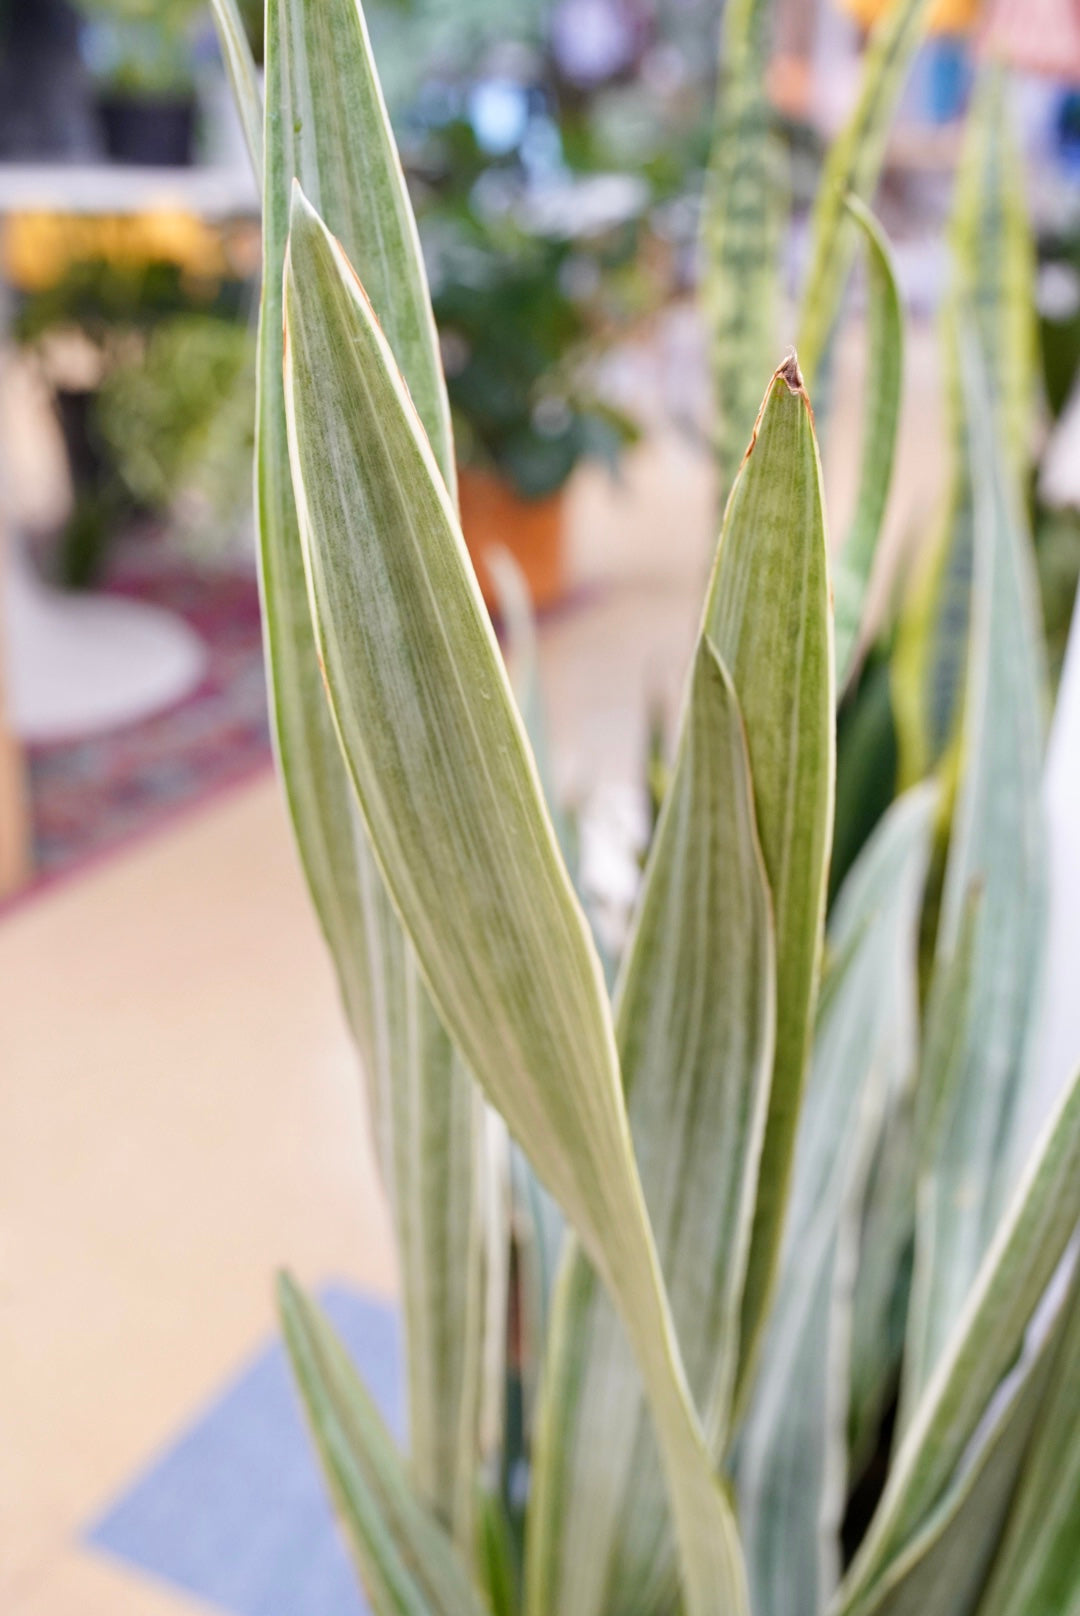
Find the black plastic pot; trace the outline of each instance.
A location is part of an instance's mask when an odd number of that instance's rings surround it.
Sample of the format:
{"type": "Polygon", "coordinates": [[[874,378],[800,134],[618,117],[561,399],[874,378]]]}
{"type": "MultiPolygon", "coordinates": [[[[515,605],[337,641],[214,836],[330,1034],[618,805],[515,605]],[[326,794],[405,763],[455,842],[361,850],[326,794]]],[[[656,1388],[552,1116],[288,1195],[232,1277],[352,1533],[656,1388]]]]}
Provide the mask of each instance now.
{"type": "Polygon", "coordinates": [[[194,158],[195,104],[193,97],[150,99],[136,98],[112,94],[102,97],[99,104],[106,153],[114,161],[145,166],[187,167],[194,158]]]}

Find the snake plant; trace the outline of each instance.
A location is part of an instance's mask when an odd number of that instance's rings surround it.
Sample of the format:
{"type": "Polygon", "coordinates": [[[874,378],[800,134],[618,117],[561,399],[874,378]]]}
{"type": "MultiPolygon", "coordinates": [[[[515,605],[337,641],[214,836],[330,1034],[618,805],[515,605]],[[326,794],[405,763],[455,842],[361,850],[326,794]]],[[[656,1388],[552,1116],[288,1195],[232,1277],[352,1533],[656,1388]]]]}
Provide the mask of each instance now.
{"type": "MultiPolygon", "coordinates": [[[[804,323],[816,369],[860,232],[870,257],[874,387],[858,516],[835,565],[830,562],[814,414],[797,358],[761,365],[761,328],[728,327],[722,369],[736,383],[724,441],[731,482],[685,689],[673,766],[613,993],[573,886],[530,741],[460,535],[446,394],[418,239],[358,0],[268,0],[264,115],[231,0],[217,0],[218,18],[265,195],[256,472],[262,587],[277,753],[300,853],[357,1046],[402,1261],[410,1452],[399,1452],[322,1312],[287,1276],[279,1284],[282,1323],[304,1405],[345,1533],[376,1616],[867,1616],[873,1612],[1000,1616],[1080,1609],[1080,1415],[1075,1394],[1080,1295],[1068,1258],[1080,1215],[1080,1079],[1037,1126],[1033,1114],[1032,1000],[1042,922],[1042,662],[1030,551],[998,381],[1002,331],[960,272],[951,315],[956,441],[970,538],[970,595],[950,766],[897,799],[859,856],[825,922],[835,791],[836,665],[850,667],[891,457],[899,394],[901,318],[885,240],[867,207],[903,65],[927,5],[899,0],[868,60],[869,84],[826,175],[804,323]],[[941,902],[926,905],[928,869],[945,857],[941,902]],[[927,915],[935,933],[927,972],[918,971],[927,915]]],[[[733,182],[741,202],[719,230],[722,293],[741,296],[739,264],[768,271],[768,251],[742,243],[772,228],[731,151],[713,165],[719,207],[733,182]]],[[[730,3],[733,141],[762,134],[761,5],[730,3]]],[[[1003,226],[984,194],[1000,183],[976,123],[965,214],[970,243],[1003,226]]]]}

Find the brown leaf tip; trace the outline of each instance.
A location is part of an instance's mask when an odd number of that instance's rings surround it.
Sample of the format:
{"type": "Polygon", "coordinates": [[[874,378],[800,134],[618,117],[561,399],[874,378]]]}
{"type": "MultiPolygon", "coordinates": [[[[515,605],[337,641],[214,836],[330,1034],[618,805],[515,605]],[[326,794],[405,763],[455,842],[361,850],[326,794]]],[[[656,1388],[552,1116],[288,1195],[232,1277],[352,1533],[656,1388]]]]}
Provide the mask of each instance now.
{"type": "Polygon", "coordinates": [[[792,393],[806,395],[806,391],[796,352],[792,347],[776,373],[777,379],[783,379],[792,393]]]}

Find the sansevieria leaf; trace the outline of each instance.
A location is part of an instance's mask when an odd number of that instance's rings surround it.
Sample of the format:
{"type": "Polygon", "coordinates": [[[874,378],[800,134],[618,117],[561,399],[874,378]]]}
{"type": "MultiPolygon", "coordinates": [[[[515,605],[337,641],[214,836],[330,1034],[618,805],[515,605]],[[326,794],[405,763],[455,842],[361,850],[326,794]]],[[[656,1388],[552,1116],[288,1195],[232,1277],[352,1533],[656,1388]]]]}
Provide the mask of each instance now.
{"type": "Polygon", "coordinates": [[[835,694],[832,620],[821,474],[811,408],[794,355],[774,374],[743,467],[729,501],[705,607],[704,629],[731,677],[745,726],[754,789],[755,815],[772,900],[776,942],[777,1024],[772,1076],[743,1301],[736,1404],[747,1388],[756,1345],[770,1301],[778,1257],[812,1029],[821,953],[835,786],[835,694]]]}
{"type": "Polygon", "coordinates": [[[716,413],[715,430],[721,509],[734,480],[759,407],[761,379],[768,371],[775,346],[778,262],[785,192],[766,79],[771,49],[772,0],[730,0],[724,7],[716,121],[705,191],[702,237],[706,260],[701,289],[702,311],[708,326],[716,413]]]}
{"type": "Polygon", "coordinates": [[[1040,1140],[987,1253],[961,1315],[906,1428],[892,1464],[887,1485],[868,1532],[843,1582],[833,1609],[844,1616],[859,1616],[872,1607],[871,1597],[888,1572],[931,1519],[946,1493],[1003,1377],[1015,1361],[1032,1316],[1080,1220],[1080,1074],[1063,1095],[1040,1140]]]}
{"type": "Polygon", "coordinates": [[[211,7],[217,29],[219,42],[256,178],[261,182],[263,173],[263,131],[264,119],[262,94],[253,57],[244,24],[235,0],[211,0],[211,7]]]}
{"type": "Polygon", "coordinates": [[[330,703],[361,811],[385,879],[449,1034],[580,1233],[616,1299],[648,1388],[678,1530],[688,1610],[695,1616],[719,1616],[744,1607],[743,1571],[730,1506],[714,1477],[689,1397],[632,1153],[603,972],[558,847],[523,728],[444,482],[382,332],[347,258],[297,189],[285,282],[286,334],[285,369],[290,451],[313,615],[330,703]]]}
{"type": "Polygon", "coordinates": [[[416,230],[357,0],[269,0],[266,23],[266,100],[263,299],[260,322],[256,477],[264,625],[277,752],[305,874],[334,960],[350,1024],[361,1054],[404,1270],[410,1276],[403,1295],[412,1442],[423,1495],[466,1543],[471,1539],[471,1434],[478,1387],[480,1230],[476,1225],[476,1092],[434,1016],[408,942],[385,892],[354,802],[319,673],[288,461],[282,370],[282,281],[291,182],[299,174],[359,264],[448,486],[453,486],[454,466],[447,400],[416,230]],[[417,1156],[415,1128],[423,1130],[424,1156],[417,1156]]]}
{"type": "Polygon", "coordinates": [[[846,1493],[847,1355],[861,1196],[882,1113],[899,1077],[914,1061],[917,1029],[916,932],[929,848],[934,796],[925,786],[897,801],[853,867],[834,907],[829,936],[835,956],[846,961],[817,1021],[811,1075],[802,1114],[783,1265],[749,1413],[739,1440],[737,1463],[739,1510],[756,1616],[809,1616],[825,1607],[839,1576],[839,1516],[846,1493]]]}
{"type": "Polygon", "coordinates": [[[1019,1169],[1011,1141],[1021,1103],[1041,959],[1045,918],[1045,838],[1042,811],[1044,652],[1034,585],[1031,548],[1016,489],[994,428],[992,401],[974,332],[968,327],[964,358],[965,401],[970,429],[970,473],[976,523],[974,598],[963,739],[965,768],[955,811],[938,934],[938,959],[946,969],[958,945],[969,895],[978,892],[971,972],[971,1007],[964,1044],[921,1175],[913,1294],[905,1362],[904,1402],[910,1408],[927,1380],[962,1307],[1019,1169]]]}
{"type": "MultiPolygon", "coordinates": [[[[692,1393],[704,1419],[715,1458],[722,1456],[737,1358],[738,1320],[773,1051],[775,974],[770,903],[758,840],[745,736],[733,687],[706,637],[698,644],[673,772],[650,853],[644,886],[616,995],[616,1031],[635,1151],[692,1393]]],[[[637,1368],[618,1317],[583,1253],[574,1251],[561,1278],[552,1329],[528,1531],[527,1609],[538,1616],[547,1611],[646,1613],[665,1607],[677,1582],[661,1474],[637,1368]]],[[[788,469],[781,458],[770,469],[780,479],[788,469]]]]}
{"type": "Polygon", "coordinates": [[[857,227],[848,208],[851,196],[869,205],[881,172],[889,130],[904,83],[934,0],[892,0],[875,26],[864,60],[856,104],[848,121],[828,152],[813,212],[811,260],[804,291],[799,334],[800,359],[811,389],[815,385],[844,295],[857,244],[857,227]]]}
{"type": "Polygon", "coordinates": [[[974,1616],[985,1616],[980,1600],[1024,1464],[1062,1336],[1063,1315],[1058,1317],[1036,1347],[1026,1354],[995,1403],[951,1484],[927,1521],[868,1594],[855,1607],[859,1616],[974,1616]]]}
{"type": "Polygon", "coordinates": [[[853,196],[847,206],[862,230],[866,246],[868,294],[868,346],[866,414],[855,512],[834,573],[837,675],[841,690],[852,673],[865,599],[884,519],[890,487],[900,413],[903,364],[903,311],[887,241],[873,213],[853,196]]]}
{"type": "Polygon", "coordinates": [[[1005,77],[999,67],[984,66],[967,122],[950,228],[951,281],[943,323],[946,398],[952,451],[948,490],[933,539],[919,564],[901,620],[892,671],[903,779],[916,780],[937,764],[954,742],[962,711],[970,624],[975,515],[960,348],[961,324],[973,323],[984,354],[999,452],[1005,453],[1012,477],[1023,487],[1029,457],[1035,387],[1037,340],[1034,294],[1034,251],[1021,162],[1008,112],[1005,77]]]}
{"type": "Polygon", "coordinates": [[[483,1606],[473,1591],[448,1535],[414,1494],[404,1463],[337,1336],[317,1305],[286,1275],[279,1282],[279,1307],[286,1344],[309,1422],[352,1554],[376,1616],[484,1616],[483,1606]]]}
{"type": "Polygon", "coordinates": [[[1074,1273],[1064,1307],[1064,1328],[1054,1340],[1055,1354],[1048,1384],[987,1592],[979,1606],[979,1616],[1074,1616],[1080,1608],[1080,1376],[1080,1276],[1074,1273]]]}

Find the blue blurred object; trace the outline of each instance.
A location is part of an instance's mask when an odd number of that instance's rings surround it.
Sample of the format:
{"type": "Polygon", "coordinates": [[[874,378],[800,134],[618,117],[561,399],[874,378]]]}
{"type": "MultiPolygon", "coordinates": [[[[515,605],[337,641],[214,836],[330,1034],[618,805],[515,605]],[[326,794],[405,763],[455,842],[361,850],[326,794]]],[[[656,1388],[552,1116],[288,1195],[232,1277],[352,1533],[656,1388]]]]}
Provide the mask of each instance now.
{"type": "Polygon", "coordinates": [[[926,66],[926,114],[930,122],[943,125],[959,118],[965,110],[973,79],[973,67],[968,40],[965,36],[944,34],[931,38],[925,46],[926,66]]]}
{"type": "MultiPolygon", "coordinates": [[[[86,1533],[87,1544],[232,1616],[366,1616],[368,1610],[332,1514],[281,1343],[268,1346],[187,1430],[86,1533]]],[[[400,1325],[394,1309],[342,1286],[328,1286],[319,1297],[392,1431],[402,1441],[405,1427],[400,1325]]]]}

